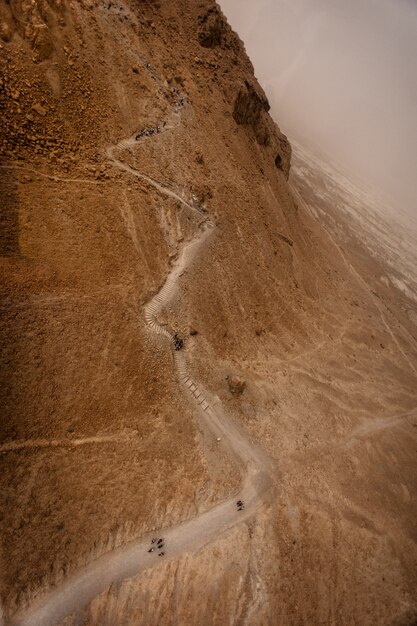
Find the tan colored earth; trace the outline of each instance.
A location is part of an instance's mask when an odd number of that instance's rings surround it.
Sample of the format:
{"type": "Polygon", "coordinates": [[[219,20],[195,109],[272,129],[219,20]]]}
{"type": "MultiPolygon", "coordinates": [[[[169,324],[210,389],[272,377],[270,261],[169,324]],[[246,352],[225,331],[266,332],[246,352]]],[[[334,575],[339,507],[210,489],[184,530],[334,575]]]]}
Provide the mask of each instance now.
{"type": "Polygon", "coordinates": [[[301,150],[296,149],[289,181],[291,146],[268,114],[269,106],[241,42],[212,0],[9,0],[0,0],[2,137],[1,142],[1,422],[0,426],[1,546],[0,589],[4,624],[61,625],[410,626],[417,621],[416,471],[417,427],[417,365],[416,250],[412,233],[379,218],[363,198],[301,150]],[[166,538],[162,558],[146,550],[153,535],[166,538]],[[175,351],[174,332],[185,342],[175,351]]]}

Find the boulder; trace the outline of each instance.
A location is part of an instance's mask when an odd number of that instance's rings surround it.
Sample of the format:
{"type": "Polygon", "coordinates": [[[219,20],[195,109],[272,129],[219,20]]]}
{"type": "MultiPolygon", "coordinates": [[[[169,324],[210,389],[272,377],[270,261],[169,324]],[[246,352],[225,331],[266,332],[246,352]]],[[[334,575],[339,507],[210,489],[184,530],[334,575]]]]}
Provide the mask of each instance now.
{"type": "Polygon", "coordinates": [[[236,396],[240,396],[243,392],[246,386],[246,382],[238,377],[236,376],[228,376],[227,379],[229,390],[232,395],[236,396]]]}
{"type": "Polygon", "coordinates": [[[201,46],[208,48],[212,48],[221,45],[225,31],[225,21],[221,13],[216,6],[208,10],[205,14],[199,17],[199,22],[198,39],[201,46]]]}

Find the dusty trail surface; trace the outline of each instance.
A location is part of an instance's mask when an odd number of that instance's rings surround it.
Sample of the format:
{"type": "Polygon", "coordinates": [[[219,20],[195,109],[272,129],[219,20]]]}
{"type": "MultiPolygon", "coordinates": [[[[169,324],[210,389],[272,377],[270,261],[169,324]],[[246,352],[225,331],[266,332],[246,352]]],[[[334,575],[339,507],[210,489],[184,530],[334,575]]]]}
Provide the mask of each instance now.
{"type": "MultiPolygon", "coordinates": [[[[176,295],[182,275],[199,253],[205,242],[215,228],[214,224],[205,214],[204,207],[188,201],[178,193],[130,166],[114,156],[115,151],[136,146],[140,141],[167,131],[169,127],[147,129],[147,134],[137,133],[107,149],[107,156],[114,166],[150,184],[166,197],[174,199],[200,218],[196,233],[190,242],[186,243],[161,288],[144,308],[145,321],[151,331],[170,341],[179,381],[184,390],[195,403],[198,414],[215,437],[221,437],[222,443],[241,465],[244,473],[241,489],[238,493],[195,518],[175,526],[161,530],[158,534],[164,537],[166,544],[166,559],[172,558],[184,552],[200,547],[216,537],[222,531],[251,517],[263,503],[263,497],[272,483],[271,463],[267,456],[256,444],[252,443],[228,416],[218,398],[209,399],[206,391],[192,379],[188,371],[184,350],[175,350],[174,333],[158,322],[157,315],[176,295]],[[237,499],[244,501],[244,509],[239,512],[236,506],[237,499]]],[[[131,542],[102,556],[66,580],[57,588],[38,600],[23,614],[17,614],[11,622],[12,626],[53,626],[69,615],[80,610],[104,589],[144,570],[160,564],[156,554],[148,552],[151,536],[131,542]]],[[[184,105],[182,99],[174,103],[173,116],[179,122],[178,109],[184,105]]]]}
{"type": "Polygon", "coordinates": [[[149,2],[73,0],[0,1],[3,136],[0,142],[2,215],[0,240],[2,371],[0,448],[2,505],[0,594],[6,623],[70,626],[206,624],[262,625],[339,624],[357,626],[412,624],[417,614],[416,484],[417,238],[379,218],[378,205],[315,156],[292,147],[270,114],[269,104],[242,43],[214,0],[149,2]],[[149,552],[151,538],[165,538],[164,548],[149,552]],[[306,204],[291,193],[291,182],[306,204]]]}

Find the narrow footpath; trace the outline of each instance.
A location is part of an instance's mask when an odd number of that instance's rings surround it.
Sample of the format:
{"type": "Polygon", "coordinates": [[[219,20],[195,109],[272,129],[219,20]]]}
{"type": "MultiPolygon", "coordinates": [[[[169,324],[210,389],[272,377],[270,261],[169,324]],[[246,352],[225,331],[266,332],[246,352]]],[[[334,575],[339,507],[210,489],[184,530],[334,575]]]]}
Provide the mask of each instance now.
{"type": "MultiPolygon", "coordinates": [[[[152,567],[157,567],[185,552],[189,553],[218,538],[221,532],[252,517],[261,506],[272,483],[272,473],[270,461],[262,449],[250,440],[225,412],[219,400],[210,402],[208,392],[192,378],[188,370],[185,347],[177,349],[177,334],[159,323],[158,315],[176,295],[180,288],[181,277],[199,254],[205,242],[216,227],[203,207],[186,199],[180,192],[131,167],[116,156],[120,150],[135,150],[144,141],[166,132],[181,123],[181,113],[187,105],[185,97],[177,93],[169,120],[157,126],[139,131],[118,143],[107,148],[107,158],[117,168],[151,185],[164,197],[173,198],[200,220],[191,242],[185,244],[160,290],[144,307],[144,315],[146,326],[172,349],[179,384],[215,438],[220,437],[226,449],[241,466],[242,478],[241,489],[230,498],[219,503],[210,510],[178,525],[162,529],[156,534],[163,536],[166,548],[163,559],[158,559],[156,554],[148,552],[152,536],[141,537],[105,554],[70,576],[61,584],[33,603],[28,610],[15,615],[10,626],[54,626],[73,613],[77,614],[100,593],[110,586],[152,567]],[[245,504],[242,509],[236,505],[240,500],[245,504]]],[[[155,78],[153,69],[146,63],[145,68],[155,78]]]]}

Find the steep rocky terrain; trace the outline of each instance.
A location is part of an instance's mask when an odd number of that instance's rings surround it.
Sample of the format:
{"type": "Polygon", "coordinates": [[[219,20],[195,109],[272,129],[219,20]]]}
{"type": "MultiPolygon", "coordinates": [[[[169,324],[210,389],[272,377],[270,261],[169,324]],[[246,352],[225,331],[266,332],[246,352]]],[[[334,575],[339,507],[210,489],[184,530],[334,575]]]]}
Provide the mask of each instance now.
{"type": "Polygon", "coordinates": [[[270,482],[255,510],[212,535],[171,551],[134,576],[101,588],[62,623],[109,624],[310,624],[411,624],[416,606],[415,485],[416,351],[406,348],[397,328],[381,324],[379,307],[354,277],[324,229],[287,185],[292,149],[268,113],[269,106],[239,39],[227,24],[218,6],[209,0],[118,0],[0,0],[2,142],[1,146],[2,398],[1,445],[1,593],[5,617],[16,624],[26,610],[114,548],[200,516],[237,494],[245,474],[225,435],[215,437],[179,383],[173,349],[146,324],[145,311],[205,222],[212,229],[178,279],[178,292],[158,314],[158,324],[184,338],[189,371],[208,396],[268,458],[270,482]]]}

